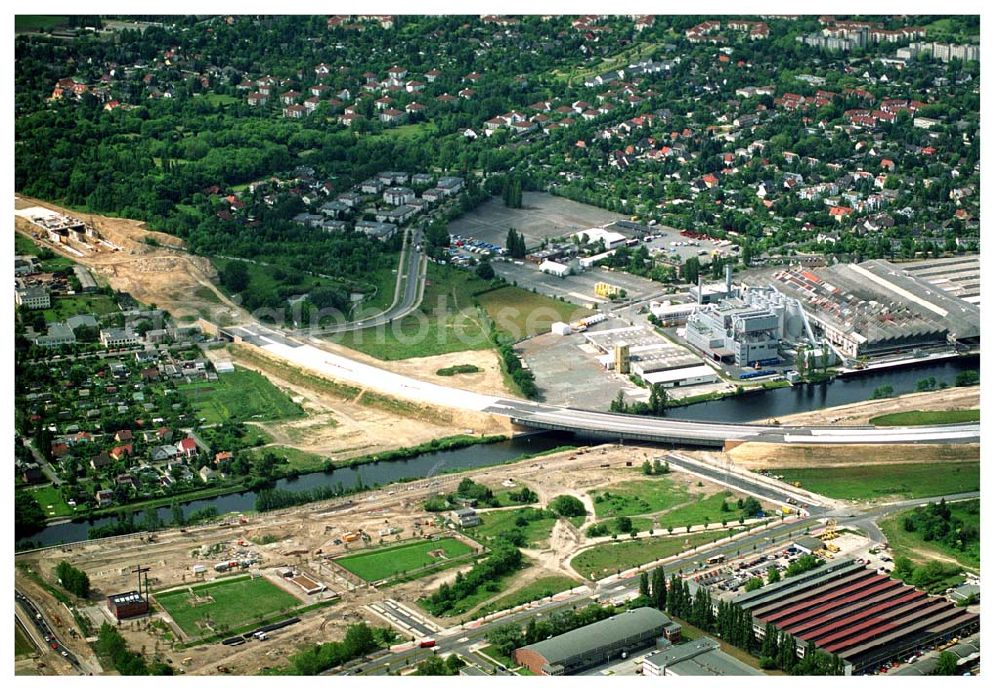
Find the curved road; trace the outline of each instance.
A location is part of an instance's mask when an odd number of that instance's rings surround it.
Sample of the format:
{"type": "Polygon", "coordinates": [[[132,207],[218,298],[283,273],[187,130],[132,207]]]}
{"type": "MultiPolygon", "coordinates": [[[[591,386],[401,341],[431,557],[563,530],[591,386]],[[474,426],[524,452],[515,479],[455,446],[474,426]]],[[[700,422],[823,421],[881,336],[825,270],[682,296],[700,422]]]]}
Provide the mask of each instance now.
{"type": "Polygon", "coordinates": [[[427,265],[426,255],[420,250],[422,239],[419,228],[413,228],[410,232],[410,244],[404,243],[397,271],[397,278],[393,302],[386,310],[359,320],[313,329],[289,329],[287,334],[300,336],[309,332],[319,332],[327,335],[338,334],[392,323],[393,320],[404,317],[416,309],[422,303],[427,265]]]}

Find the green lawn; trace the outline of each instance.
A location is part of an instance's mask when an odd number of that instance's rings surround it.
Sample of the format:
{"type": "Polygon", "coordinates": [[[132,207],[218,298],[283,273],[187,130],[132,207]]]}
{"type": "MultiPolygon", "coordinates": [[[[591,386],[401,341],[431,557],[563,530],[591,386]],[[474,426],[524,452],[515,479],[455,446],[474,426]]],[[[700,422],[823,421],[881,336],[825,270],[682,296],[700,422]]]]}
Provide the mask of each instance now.
{"type": "Polygon", "coordinates": [[[109,296],[101,294],[93,294],[95,295],[59,296],[53,298],[51,307],[42,312],[47,323],[63,321],[70,316],[92,314],[99,320],[102,316],[119,312],[119,308],[114,299],[109,296]]]}
{"type": "Polygon", "coordinates": [[[256,420],[261,421],[273,421],[300,418],[304,416],[302,409],[259,373],[238,367],[234,373],[221,374],[217,381],[189,383],[177,387],[191,401],[196,413],[209,424],[222,422],[227,419],[238,421],[256,420]]]}
{"type": "Polygon", "coordinates": [[[288,468],[293,469],[301,473],[309,473],[323,470],[325,462],[327,458],[317,454],[304,451],[295,448],[283,446],[270,446],[268,447],[258,447],[250,451],[254,454],[261,454],[264,452],[269,451],[280,457],[285,457],[288,461],[288,468]]]}
{"type": "Polygon", "coordinates": [[[488,326],[480,312],[480,308],[497,323],[498,330],[516,339],[548,331],[552,323],[558,320],[568,320],[591,313],[573,305],[510,286],[490,291],[490,284],[461,269],[433,264],[428,265],[427,282],[420,311],[386,327],[373,328],[338,337],[337,342],[383,360],[395,360],[490,348],[488,326]]]}
{"type": "Polygon", "coordinates": [[[394,575],[413,571],[444,560],[461,558],[473,552],[468,545],[453,538],[445,538],[437,540],[420,540],[367,551],[338,558],[334,561],[354,574],[368,581],[378,581],[394,575]],[[443,551],[444,558],[438,555],[430,555],[435,551],[443,551]]]}
{"type": "Polygon", "coordinates": [[[465,530],[471,537],[481,542],[491,540],[501,533],[520,528],[524,533],[528,547],[543,547],[556,522],[556,518],[547,516],[534,521],[529,520],[525,526],[519,528],[516,524],[518,517],[536,512],[538,508],[530,507],[513,510],[501,510],[489,512],[479,512],[483,522],[480,526],[465,530]]]}
{"type": "Polygon", "coordinates": [[[644,564],[658,559],[675,555],[686,550],[712,541],[725,536],[725,532],[702,532],[695,534],[687,534],[676,536],[663,536],[635,539],[628,538],[603,544],[582,552],[571,560],[571,567],[584,577],[597,579],[612,575],[619,571],[644,564]]]}
{"type": "Polygon", "coordinates": [[[593,314],[590,310],[517,287],[508,286],[479,295],[479,303],[497,325],[498,329],[516,341],[526,337],[549,332],[553,323],[558,321],[567,322],[593,314]]]}
{"type": "Polygon", "coordinates": [[[486,614],[490,612],[510,609],[516,606],[544,598],[577,587],[580,582],[569,577],[561,575],[543,577],[504,596],[483,607],[479,612],[486,614]]]}
{"type": "Polygon", "coordinates": [[[185,633],[192,637],[197,637],[220,632],[227,629],[232,630],[265,618],[275,613],[292,610],[300,605],[300,600],[263,578],[240,578],[228,579],[193,588],[193,592],[198,598],[194,599],[189,589],[154,595],[157,602],[166,610],[185,633]],[[212,629],[205,623],[211,619],[212,629]]]}
{"type": "Polygon", "coordinates": [[[58,489],[50,485],[38,488],[26,489],[35,497],[47,518],[55,518],[71,516],[74,514],[74,508],[67,505],[58,489]]]}
{"type": "Polygon", "coordinates": [[[384,327],[371,328],[338,337],[337,342],[382,360],[396,360],[437,355],[459,351],[487,349],[491,347],[487,327],[474,304],[474,293],[487,289],[489,284],[466,271],[448,266],[429,264],[423,302],[418,312],[384,327]]]}
{"type": "MultiPolygon", "coordinates": [[[[907,531],[902,527],[907,514],[913,514],[913,509],[889,517],[879,523],[895,556],[905,555],[918,564],[926,564],[932,557],[917,551],[928,551],[939,554],[947,558],[953,558],[968,567],[980,569],[980,543],[978,539],[963,550],[951,547],[938,541],[925,541],[920,533],[907,531]]],[[[979,517],[980,507],[979,499],[948,504],[948,506],[953,515],[961,517],[963,522],[981,525],[979,517]]]]}
{"type": "Polygon", "coordinates": [[[15,633],[14,637],[15,645],[15,657],[30,655],[35,652],[35,647],[29,640],[25,633],[21,629],[20,625],[15,622],[15,633]]]}
{"type": "Polygon", "coordinates": [[[396,139],[407,139],[415,137],[422,133],[430,131],[431,127],[431,122],[422,122],[418,123],[385,128],[378,136],[379,138],[384,137],[396,139]]]}
{"type": "Polygon", "coordinates": [[[676,485],[668,478],[652,478],[643,480],[625,482],[612,486],[610,490],[593,490],[589,492],[594,502],[596,516],[603,517],[627,516],[647,514],[668,509],[686,501],[687,493],[685,489],[676,485]]]}
{"type": "Polygon", "coordinates": [[[228,105],[240,102],[239,98],[226,94],[220,94],[210,93],[208,94],[203,94],[201,97],[213,105],[228,105]]]}
{"type": "Polygon", "coordinates": [[[797,481],[807,490],[838,499],[884,499],[888,498],[909,499],[951,494],[978,490],[980,486],[979,462],[948,462],[944,463],[909,463],[826,468],[791,468],[782,470],[783,480],[789,483],[797,481]]]}
{"type": "Polygon", "coordinates": [[[731,509],[727,511],[722,511],[722,505],[731,494],[727,490],[711,495],[703,495],[693,502],[669,511],[660,518],[660,525],[665,528],[670,527],[683,528],[689,525],[699,526],[704,524],[707,516],[709,523],[720,523],[725,519],[731,524],[737,524],[740,515],[734,501],[728,503],[731,509]]]}
{"type": "MultiPolygon", "coordinates": [[[[629,517],[632,525],[632,529],[639,533],[646,532],[653,527],[653,519],[646,517],[634,517],[629,517]]],[[[615,519],[608,519],[597,523],[596,526],[605,525],[608,529],[608,536],[615,533],[628,535],[628,531],[623,532],[618,530],[615,519]]]]}
{"type": "Polygon", "coordinates": [[[969,422],[978,422],[980,418],[980,409],[972,410],[916,411],[894,413],[877,416],[869,419],[869,423],[876,426],[909,426],[947,424],[969,422]]]}
{"type": "Polygon", "coordinates": [[[15,33],[34,31],[42,31],[66,25],[68,18],[67,16],[50,15],[15,15],[14,21],[15,33]]]}

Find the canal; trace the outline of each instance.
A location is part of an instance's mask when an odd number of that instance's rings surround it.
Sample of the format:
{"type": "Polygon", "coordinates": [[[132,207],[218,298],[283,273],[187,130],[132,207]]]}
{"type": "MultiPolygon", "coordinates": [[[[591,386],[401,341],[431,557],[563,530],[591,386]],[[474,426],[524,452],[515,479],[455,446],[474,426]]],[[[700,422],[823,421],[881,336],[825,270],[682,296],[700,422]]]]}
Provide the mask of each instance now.
{"type": "MultiPolygon", "coordinates": [[[[675,419],[741,423],[750,423],[775,417],[869,400],[877,387],[889,385],[896,395],[913,392],[918,380],[934,377],[938,381],[954,385],[956,375],[963,371],[979,369],[979,356],[854,374],[826,383],[765,391],[669,410],[669,417],[675,419]]],[[[322,486],[351,488],[360,484],[371,486],[427,477],[443,472],[489,466],[512,460],[523,455],[543,452],[562,445],[586,442],[561,433],[541,433],[522,436],[492,444],[428,453],[409,459],[375,463],[337,469],[331,472],[318,472],[276,481],[276,488],[299,492],[322,486]]],[[[116,518],[106,517],[51,525],[29,539],[45,546],[85,540],[90,528],[112,523],[116,518]]],[[[219,514],[253,510],[256,493],[249,491],[182,503],[185,516],[213,506],[219,514]]],[[[162,522],[169,523],[172,519],[170,506],[156,510],[162,522]]],[[[136,512],[137,520],[143,517],[136,512]]]]}

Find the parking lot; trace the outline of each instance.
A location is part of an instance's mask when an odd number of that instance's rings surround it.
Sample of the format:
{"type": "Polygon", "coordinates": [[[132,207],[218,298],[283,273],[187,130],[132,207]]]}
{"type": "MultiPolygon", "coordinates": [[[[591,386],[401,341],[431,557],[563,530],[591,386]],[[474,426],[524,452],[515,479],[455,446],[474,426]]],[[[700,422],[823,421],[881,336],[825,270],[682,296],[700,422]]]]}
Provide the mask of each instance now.
{"type": "Polygon", "coordinates": [[[626,291],[629,300],[644,300],[666,293],[667,288],[659,283],[619,271],[613,272],[598,268],[577,274],[560,277],[539,271],[537,265],[522,261],[496,261],[493,265],[495,271],[509,282],[516,282],[518,286],[550,296],[564,299],[588,307],[609,302],[596,296],[594,290],[594,285],[599,282],[605,282],[626,291]]]}
{"type": "Polygon", "coordinates": [[[681,264],[692,257],[698,257],[702,263],[709,263],[714,252],[723,257],[739,257],[739,246],[728,240],[714,240],[705,235],[664,226],[653,227],[653,238],[645,244],[652,255],[677,256],[681,264]]]}
{"type": "MultiPolygon", "coordinates": [[[[648,399],[648,391],[633,385],[624,377],[612,371],[606,370],[597,360],[598,349],[586,343],[584,335],[578,333],[565,336],[547,333],[526,341],[517,347],[535,376],[542,398],[546,403],[585,409],[606,411],[620,390],[624,390],[626,401],[633,402],[648,399]]],[[[594,327],[593,330],[622,327],[628,324],[619,319],[613,318],[594,327]]]]}
{"type": "Polygon", "coordinates": [[[542,244],[543,240],[567,235],[573,232],[599,226],[622,219],[628,219],[626,216],[541,192],[526,192],[522,196],[522,209],[505,208],[501,198],[495,197],[450,223],[447,228],[449,232],[504,246],[509,228],[513,227],[524,236],[526,244],[529,250],[542,244]]]}

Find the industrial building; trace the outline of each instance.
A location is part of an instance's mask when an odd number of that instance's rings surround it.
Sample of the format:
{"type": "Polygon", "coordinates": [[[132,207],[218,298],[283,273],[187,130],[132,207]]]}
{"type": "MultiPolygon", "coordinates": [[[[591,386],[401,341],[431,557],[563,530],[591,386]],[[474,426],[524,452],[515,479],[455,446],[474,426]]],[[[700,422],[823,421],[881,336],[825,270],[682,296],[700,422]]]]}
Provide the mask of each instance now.
{"type": "Polygon", "coordinates": [[[126,593],[114,594],[108,596],[108,607],[112,614],[119,620],[126,619],[146,614],[148,611],[148,603],[138,591],[131,591],[126,593]]]}
{"type": "MultiPolygon", "coordinates": [[[[963,672],[971,670],[980,664],[981,648],[980,634],[978,633],[949,647],[947,651],[957,656],[957,665],[963,672]]],[[[902,665],[898,670],[891,672],[889,676],[928,676],[936,674],[940,652],[933,651],[915,660],[912,664],[902,665]]]]}
{"type": "MultiPolygon", "coordinates": [[[[916,264],[912,267],[895,265],[881,259],[857,264],[841,264],[812,271],[799,268],[781,270],[763,281],[785,294],[800,301],[817,336],[823,336],[845,356],[854,358],[892,353],[920,347],[952,345],[958,343],[979,344],[979,305],[963,293],[959,282],[949,285],[949,280],[940,276],[950,271],[946,264],[916,264]]],[[[969,282],[978,282],[978,271],[966,265],[962,272],[969,282]]]]}
{"type": "Polygon", "coordinates": [[[608,662],[641,649],[654,646],[658,639],[662,638],[671,621],[664,613],[649,607],[634,609],[540,642],[515,649],[514,660],[537,675],[571,675],[608,662]]]}
{"type": "Polygon", "coordinates": [[[634,374],[650,385],[658,383],[667,387],[678,387],[718,381],[717,371],[708,366],[694,353],[682,346],[667,340],[641,325],[586,333],[585,339],[601,353],[597,360],[605,367],[622,374],[634,374]]]}
{"type": "Polygon", "coordinates": [[[720,301],[697,310],[688,317],[685,333],[686,341],[718,362],[732,362],[741,367],[752,367],[758,364],[774,363],[779,360],[779,346],[780,342],[779,327],[780,317],[769,307],[757,307],[736,298],[726,298],[720,301]]]}
{"type": "Polygon", "coordinates": [[[721,651],[719,643],[710,637],[703,637],[689,642],[652,653],[643,659],[642,672],[643,676],[745,676],[763,675],[764,673],[721,651]]]}
{"type": "Polygon", "coordinates": [[[17,305],[33,310],[50,308],[51,304],[51,300],[49,291],[46,287],[37,285],[30,285],[21,289],[15,290],[15,301],[17,305]]]}
{"type": "Polygon", "coordinates": [[[851,673],[858,674],[868,672],[884,663],[911,654],[914,650],[977,631],[979,626],[979,616],[955,605],[946,598],[928,594],[878,572],[853,559],[844,558],[826,563],[815,569],[734,597],[733,602],[753,613],[755,635],[762,639],[767,623],[795,637],[800,657],[808,643],[842,658],[851,673]]]}
{"type": "Polygon", "coordinates": [[[539,265],[539,271],[559,277],[565,277],[571,274],[572,270],[570,266],[551,260],[544,260],[539,265]]]}
{"type": "Polygon", "coordinates": [[[716,303],[726,298],[733,296],[732,273],[732,265],[727,263],[725,266],[725,281],[704,285],[700,276],[696,285],[690,288],[689,293],[697,305],[705,304],[716,303]]]}

